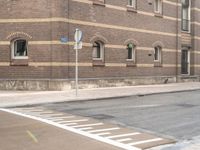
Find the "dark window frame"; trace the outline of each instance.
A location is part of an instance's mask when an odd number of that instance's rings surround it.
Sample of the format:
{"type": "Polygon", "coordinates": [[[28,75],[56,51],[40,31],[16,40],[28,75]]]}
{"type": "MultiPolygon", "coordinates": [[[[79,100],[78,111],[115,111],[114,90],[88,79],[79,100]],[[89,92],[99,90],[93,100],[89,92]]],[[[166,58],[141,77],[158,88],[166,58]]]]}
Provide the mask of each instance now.
{"type": "Polygon", "coordinates": [[[101,41],[95,41],[93,44],[93,52],[92,56],[93,60],[98,59],[99,60],[103,60],[104,58],[103,54],[104,56],[104,43],[101,41]]]}
{"type": "Polygon", "coordinates": [[[12,53],[11,51],[12,55],[12,59],[28,59],[28,41],[25,39],[24,39],[18,38],[20,39],[16,39],[12,41],[11,49],[12,53]]]}
{"type": "Polygon", "coordinates": [[[162,49],[162,47],[161,46],[158,46],[154,47],[154,61],[157,62],[161,62],[162,56],[161,55],[162,51],[161,53],[162,49]]]}

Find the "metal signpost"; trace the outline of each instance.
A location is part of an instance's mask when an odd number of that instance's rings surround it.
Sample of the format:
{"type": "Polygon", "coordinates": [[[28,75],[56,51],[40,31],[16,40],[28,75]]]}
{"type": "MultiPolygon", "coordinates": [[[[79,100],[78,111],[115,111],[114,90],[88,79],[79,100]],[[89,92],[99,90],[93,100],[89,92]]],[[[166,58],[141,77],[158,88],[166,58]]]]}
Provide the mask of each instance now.
{"type": "Polygon", "coordinates": [[[78,96],[78,49],[82,49],[82,41],[81,43],[82,37],[82,31],[78,29],[76,29],[74,37],[75,43],[74,48],[76,51],[76,56],[75,60],[76,58],[75,71],[75,80],[76,92],[76,96],[78,96]]]}

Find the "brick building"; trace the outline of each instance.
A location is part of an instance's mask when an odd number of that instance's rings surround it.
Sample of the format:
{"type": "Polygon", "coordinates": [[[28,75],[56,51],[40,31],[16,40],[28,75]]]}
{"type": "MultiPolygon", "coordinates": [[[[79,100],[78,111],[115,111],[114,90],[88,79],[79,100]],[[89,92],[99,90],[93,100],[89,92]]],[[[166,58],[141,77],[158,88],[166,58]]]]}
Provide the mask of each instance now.
{"type": "Polygon", "coordinates": [[[113,86],[141,84],[171,82],[190,80],[199,80],[200,72],[200,53],[199,49],[200,43],[200,14],[200,0],[94,0],[35,0],[31,1],[23,0],[0,0],[0,89],[67,89],[73,87],[74,83],[75,65],[74,36],[75,29],[78,28],[83,31],[83,49],[79,50],[79,75],[81,87],[113,86]],[[68,43],[62,41],[68,39],[68,43]]]}

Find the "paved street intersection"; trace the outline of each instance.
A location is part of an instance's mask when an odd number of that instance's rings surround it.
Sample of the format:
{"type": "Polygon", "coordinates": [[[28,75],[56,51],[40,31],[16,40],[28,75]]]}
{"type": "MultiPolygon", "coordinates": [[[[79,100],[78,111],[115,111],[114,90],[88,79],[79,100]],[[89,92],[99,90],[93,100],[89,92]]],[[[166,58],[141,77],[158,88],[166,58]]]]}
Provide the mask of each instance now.
{"type": "MultiPolygon", "coordinates": [[[[77,135],[82,138],[85,137],[82,142],[77,140],[78,145],[92,140],[94,144],[93,150],[100,148],[100,150],[105,149],[96,144],[97,140],[100,145],[108,146],[109,150],[113,149],[122,149],[126,146],[133,148],[148,148],[152,146],[160,146],[151,148],[153,150],[199,150],[200,128],[199,112],[200,100],[199,83],[179,83],[175,84],[143,86],[113,88],[109,88],[85,90],[80,90],[79,97],[74,97],[74,91],[58,92],[38,92],[2,91],[0,94],[0,107],[5,111],[9,111],[9,113],[1,112],[0,131],[1,135],[0,144],[4,146],[3,150],[15,150],[19,148],[12,148],[6,149],[5,147],[10,145],[16,147],[14,144],[17,140],[15,139],[21,139],[21,134],[15,131],[21,126],[25,133],[31,137],[33,133],[24,127],[23,123],[28,124],[30,128],[36,124],[41,124],[46,125],[42,130],[48,130],[48,134],[46,134],[48,140],[54,140],[61,139],[64,133],[68,141],[64,140],[64,145],[70,146],[74,150],[80,150],[80,147],[73,148],[74,145],[66,145],[69,144],[75,144],[68,139],[68,134],[73,137],[77,135]],[[49,126],[59,129],[63,132],[57,136],[49,130],[49,126]],[[121,137],[107,138],[106,137],[117,135],[121,137]],[[19,119],[11,120],[19,117],[24,119],[19,119]],[[36,119],[33,125],[33,118],[36,119]],[[5,140],[8,144],[3,144],[5,140]],[[169,142],[173,144],[168,145],[169,142]],[[28,121],[23,121],[28,119],[28,121]],[[47,124],[48,128],[46,129],[47,124]]],[[[44,144],[49,144],[44,139],[44,144]]],[[[44,134],[41,131],[41,136],[44,134]]]]}
{"type": "Polygon", "coordinates": [[[103,122],[90,118],[82,117],[80,116],[63,113],[58,112],[46,109],[42,107],[25,107],[23,108],[19,108],[1,109],[1,111],[6,112],[17,115],[36,120],[55,126],[71,132],[85,136],[96,140],[101,142],[106,143],[119,148],[129,150],[136,150],[145,149],[156,146],[176,142],[173,140],[153,135],[132,130],[127,128],[116,126],[116,125],[103,122]]]}

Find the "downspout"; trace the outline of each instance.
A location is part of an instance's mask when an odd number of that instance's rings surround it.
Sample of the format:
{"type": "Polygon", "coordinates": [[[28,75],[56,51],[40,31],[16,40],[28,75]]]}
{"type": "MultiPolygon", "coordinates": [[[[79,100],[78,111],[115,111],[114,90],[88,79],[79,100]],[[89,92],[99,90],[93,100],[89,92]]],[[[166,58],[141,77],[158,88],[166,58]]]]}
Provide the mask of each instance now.
{"type": "MultiPolygon", "coordinates": [[[[68,62],[67,63],[71,62],[70,61],[70,47],[68,43],[67,48],[67,56],[68,62]]],[[[69,19],[70,15],[70,9],[69,11],[70,6],[69,8],[70,2],[69,0],[66,2],[68,2],[67,5],[67,19],[69,19]]],[[[69,34],[70,30],[69,21],[67,24],[67,36],[69,41],[70,39],[69,38],[70,34],[70,32],[69,34]]],[[[67,75],[69,81],[70,78],[69,66],[69,64],[67,67],[67,75]]]]}
{"type": "MultiPolygon", "coordinates": [[[[49,84],[51,85],[50,82],[52,81],[53,75],[53,48],[52,44],[53,36],[53,23],[51,20],[50,25],[50,31],[51,29],[50,34],[50,38],[51,36],[50,42],[51,40],[50,49],[50,57],[51,61],[50,59],[51,62],[50,65],[51,63],[50,68],[50,75],[51,73],[49,84]]],[[[52,0],[50,0],[50,8],[51,6],[50,11],[50,17],[52,21],[53,17],[52,19],[53,15],[53,4],[52,0]]],[[[49,91],[51,88],[51,86],[50,86],[48,87],[50,88],[49,91]]]]}
{"type": "Polygon", "coordinates": [[[176,83],[178,80],[178,67],[179,67],[178,63],[178,59],[179,57],[178,58],[179,52],[178,53],[179,50],[179,35],[178,37],[179,29],[179,20],[178,22],[179,14],[179,10],[178,1],[180,0],[176,0],[176,14],[177,12],[176,17],[177,15],[176,20],[176,83]]]}

